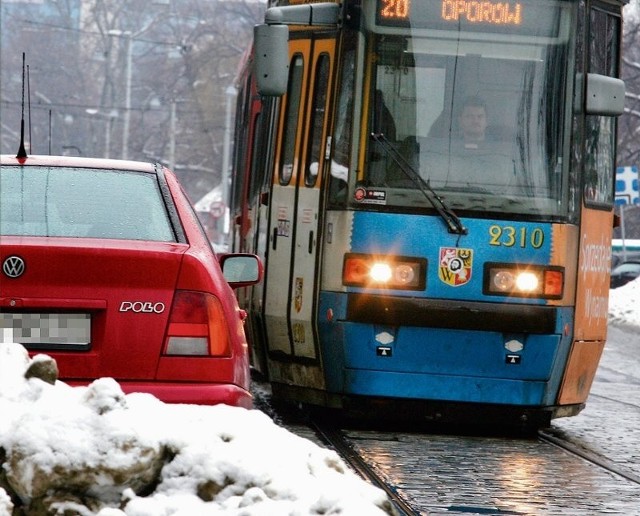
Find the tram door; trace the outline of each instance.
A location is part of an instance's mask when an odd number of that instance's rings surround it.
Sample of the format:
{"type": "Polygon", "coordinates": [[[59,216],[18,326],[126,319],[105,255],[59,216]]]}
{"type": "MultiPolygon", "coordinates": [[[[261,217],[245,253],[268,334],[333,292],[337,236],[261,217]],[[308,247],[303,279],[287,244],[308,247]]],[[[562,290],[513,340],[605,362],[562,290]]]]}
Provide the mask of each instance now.
{"type": "Polygon", "coordinates": [[[266,273],[267,278],[264,309],[269,353],[274,358],[284,355],[291,359],[313,360],[318,358],[314,326],[314,313],[317,285],[316,263],[318,251],[322,177],[324,173],[327,132],[327,121],[333,57],[335,50],[335,39],[290,40],[290,63],[288,91],[282,102],[279,132],[280,145],[275,163],[271,201],[269,245],[266,273]]]}

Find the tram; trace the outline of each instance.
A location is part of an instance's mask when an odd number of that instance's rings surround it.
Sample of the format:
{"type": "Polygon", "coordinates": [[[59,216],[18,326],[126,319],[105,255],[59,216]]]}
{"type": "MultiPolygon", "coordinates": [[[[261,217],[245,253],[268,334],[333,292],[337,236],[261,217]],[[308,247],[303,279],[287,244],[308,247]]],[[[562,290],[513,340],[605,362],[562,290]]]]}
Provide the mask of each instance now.
{"type": "Polygon", "coordinates": [[[254,366],[270,382],[275,400],[333,408],[356,415],[442,421],[498,422],[544,426],[553,418],[576,415],[585,405],[606,339],[613,211],[617,116],[623,112],[624,84],[619,78],[622,0],[344,0],[340,3],[293,0],[271,2],[263,23],[255,27],[253,46],[239,77],[231,194],[232,247],[235,251],[256,253],[265,260],[265,282],[237,293],[246,312],[254,366]]]}

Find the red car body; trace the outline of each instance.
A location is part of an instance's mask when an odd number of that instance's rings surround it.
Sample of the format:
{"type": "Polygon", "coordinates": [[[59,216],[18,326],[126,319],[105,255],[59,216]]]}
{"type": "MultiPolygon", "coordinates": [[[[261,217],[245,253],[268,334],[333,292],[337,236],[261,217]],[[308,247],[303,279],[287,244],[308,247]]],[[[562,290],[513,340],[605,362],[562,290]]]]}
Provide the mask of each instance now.
{"type": "Polygon", "coordinates": [[[23,159],[2,155],[0,176],[0,339],[21,342],[32,353],[45,353],[57,360],[61,380],[73,385],[84,385],[102,376],[117,379],[124,392],[147,392],[166,402],[206,404],[222,403],[251,408],[248,348],[243,327],[245,313],[239,309],[232,287],[252,285],[261,279],[262,265],[254,255],[216,255],[174,173],[158,164],[125,161],[43,156],[34,156],[23,159]],[[236,269],[234,280],[224,279],[223,268],[236,269]],[[160,228],[153,237],[145,235],[147,229],[160,228]],[[143,192],[138,190],[136,184],[144,185],[143,192]]]}

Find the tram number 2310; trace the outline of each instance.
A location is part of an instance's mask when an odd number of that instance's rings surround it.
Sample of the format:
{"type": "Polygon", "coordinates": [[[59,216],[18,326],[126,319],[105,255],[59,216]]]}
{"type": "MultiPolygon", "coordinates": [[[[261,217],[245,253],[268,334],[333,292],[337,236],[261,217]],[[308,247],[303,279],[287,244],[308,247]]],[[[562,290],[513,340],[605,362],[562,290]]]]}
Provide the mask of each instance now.
{"type": "Polygon", "coordinates": [[[537,249],[541,248],[544,244],[545,236],[544,232],[542,228],[534,228],[492,225],[489,228],[490,245],[494,246],[527,248],[530,247],[537,249]]]}

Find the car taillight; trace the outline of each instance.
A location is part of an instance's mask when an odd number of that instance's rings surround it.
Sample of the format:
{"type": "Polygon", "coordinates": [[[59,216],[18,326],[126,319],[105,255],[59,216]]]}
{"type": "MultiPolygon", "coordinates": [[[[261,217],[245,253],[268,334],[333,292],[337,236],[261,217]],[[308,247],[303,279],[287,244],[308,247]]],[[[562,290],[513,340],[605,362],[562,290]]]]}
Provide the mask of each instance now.
{"type": "Polygon", "coordinates": [[[218,298],[211,294],[193,291],[176,291],[170,314],[165,344],[165,355],[219,356],[230,356],[230,348],[229,335],[223,308],[218,298]]]}

